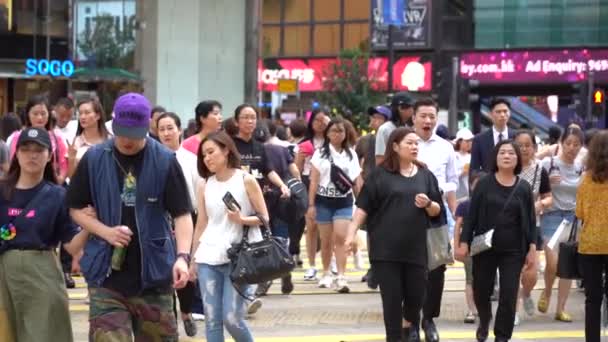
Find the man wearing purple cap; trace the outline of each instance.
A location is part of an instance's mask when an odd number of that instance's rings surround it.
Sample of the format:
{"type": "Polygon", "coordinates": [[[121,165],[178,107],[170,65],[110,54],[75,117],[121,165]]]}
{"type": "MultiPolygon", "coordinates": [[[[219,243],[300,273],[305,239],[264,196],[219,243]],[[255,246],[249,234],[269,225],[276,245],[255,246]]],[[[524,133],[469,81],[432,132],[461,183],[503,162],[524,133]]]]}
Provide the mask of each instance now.
{"type": "Polygon", "coordinates": [[[147,135],[149,127],[151,109],[148,100],[140,94],[127,93],[115,102],[112,126],[115,137],[90,149],[83,157],[71,181],[67,200],[73,220],[90,233],[81,262],[81,269],[89,287],[90,301],[90,341],[103,341],[148,340],[177,341],[177,327],[173,307],[173,288],[183,288],[188,280],[188,268],[193,231],[193,225],[190,213],[192,209],[184,176],[174,154],[147,135]],[[95,209],[96,217],[88,216],[86,209],[89,205],[95,209]],[[171,218],[176,229],[173,237],[171,218]]]}

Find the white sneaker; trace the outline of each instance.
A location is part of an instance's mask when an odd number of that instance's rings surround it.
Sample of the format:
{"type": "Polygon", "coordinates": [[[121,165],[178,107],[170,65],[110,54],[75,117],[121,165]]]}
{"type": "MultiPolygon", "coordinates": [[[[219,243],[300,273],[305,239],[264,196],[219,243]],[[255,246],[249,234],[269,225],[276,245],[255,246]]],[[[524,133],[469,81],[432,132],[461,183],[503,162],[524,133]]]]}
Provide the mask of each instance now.
{"type": "Polygon", "coordinates": [[[331,287],[333,283],[333,277],[329,274],[325,274],[321,279],[318,284],[318,287],[321,288],[331,288],[331,287]]]}
{"type": "Polygon", "coordinates": [[[345,277],[343,276],[338,276],[336,280],[336,291],[339,293],[349,293],[350,289],[349,288],[348,283],[345,277]]]}
{"type": "Polygon", "coordinates": [[[529,316],[533,316],[535,312],[535,307],[534,300],[533,300],[530,295],[529,297],[523,297],[523,303],[524,309],[527,315],[529,316]]]}
{"type": "Polygon", "coordinates": [[[306,272],[304,276],[304,280],[309,281],[315,281],[317,278],[317,272],[316,268],[309,268],[306,272]]]}
{"type": "Polygon", "coordinates": [[[255,314],[262,306],[262,302],[259,298],[255,298],[254,300],[249,303],[247,311],[248,314],[251,315],[255,314]]]}
{"type": "Polygon", "coordinates": [[[192,313],[192,318],[196,321],[204,321],[205,319],[205,315],[203,314],[196,313],[192,313]]]}
{"type": "Polygon", "coordinates": [[[333,275],[337,275],[338,273],[338,271],[335,257],[333,257],[330,264],[330,270],[333,275]]]}
{"type": "Polygon", "coordinates": [[[518,313],[515,314],[514,322],[514,326],[519,326],[520,322],[520,318],[518,313]]]}
{"type": "Polygon", "coordinates": [[[363,258],[360,251],[359,251],[353,255],[354,262],[355,266],[355,269],[359,271],[364,270],[364,265],[363,258]]]}

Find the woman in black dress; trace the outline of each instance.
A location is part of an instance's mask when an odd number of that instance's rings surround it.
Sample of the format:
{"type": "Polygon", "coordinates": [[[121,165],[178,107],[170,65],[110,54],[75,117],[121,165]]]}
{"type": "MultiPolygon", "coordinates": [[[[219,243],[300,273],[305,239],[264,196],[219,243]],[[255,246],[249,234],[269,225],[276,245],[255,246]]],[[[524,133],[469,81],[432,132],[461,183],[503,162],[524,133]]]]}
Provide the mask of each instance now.
{"type": "Polygon", "coordinates": [[[530,185],[518,176],[522,169],[521,153],[517,144],[512,140],[503,140],[496,145],[490,174],[480,179],[472,195],[469,213],[465,218],[459,246],[456,250],[456,259],[462,260],[467,256],[474,236],[494,230],[491,248],[473,256],[473,287],[474,297],[480,320],[476,335],[477,341],[485,341],[488,336],[489,326],[492,315],[490,298],[493,291],[497,268],[500,273],[500,291],[494,329],[495,341],[499,342],[509,341],[513,331],[520,274],[525,263],[526,268],[533,267],[536,260],[537,229],[536,227],[533,194],[530,185]]]}
{"type": "Polygon", "coordinates": [[[426,230],[431,227],[431,217],[437,217],[442,213],[441,195],[436,178],[422,163],[416,160],[418,152],[418,137],[414,131],[408,128],[403,127],[397,129],[390,135],[383,163],[370,174],[356,203],[357,207],[353,220],[349,227],[346,244],[350,247],[355,239],[358,228],[367,221],[367,230],[370,238],[369,255],[375,276],[379,282],[383,308],[387,342],[408,341],[419,341],[418,325],[420,312],[424,301],[427,270],[426,230]],[[402,320],[404,316],[409,325],[402,329],[402,320]]]}

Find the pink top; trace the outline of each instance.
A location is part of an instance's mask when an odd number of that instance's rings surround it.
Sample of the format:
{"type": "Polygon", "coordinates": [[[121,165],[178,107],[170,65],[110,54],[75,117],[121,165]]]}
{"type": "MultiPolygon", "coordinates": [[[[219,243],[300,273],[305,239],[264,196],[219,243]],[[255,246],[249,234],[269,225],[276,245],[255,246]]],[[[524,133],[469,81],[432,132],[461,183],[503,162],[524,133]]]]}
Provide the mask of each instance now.
{"type": "Polygon", "coordinates": [[[298,145],[299,151],[300,151],[308,157],[311,157],[314,153],[315,149],[311,140],[306,140],[308,141],[303,142],[298,145]]]}
{"type": "MultiPolygon", "coordinates": [[[[48,131],[51,142],[52,148],[52,152],[55,158],[53,167],[56,172],[57,173],[64,176],[67,175],[68,169],[67,151],[67,147],[63,139],[64,138],[52,131],[48,131]]],[[[12,159],[16,151],[17,144],[21,131],[13,132],[13,136],[11,140],[10,153],[11,159],[12,159]]]]}
{"type": "Polygon", "coordinates": [[[198,134],[195,134],[188,138],[183,141],[181,146],[185,149],[192,153],[196,155],[198,151],[201,141],[199,138],[198,134]]]}

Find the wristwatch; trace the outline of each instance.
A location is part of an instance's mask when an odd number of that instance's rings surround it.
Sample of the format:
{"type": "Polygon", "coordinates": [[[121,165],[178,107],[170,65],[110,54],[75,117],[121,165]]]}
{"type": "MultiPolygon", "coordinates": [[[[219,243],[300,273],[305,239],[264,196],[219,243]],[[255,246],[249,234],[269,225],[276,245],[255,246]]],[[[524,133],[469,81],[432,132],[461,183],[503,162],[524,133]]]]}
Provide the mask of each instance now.
{"type": "Polygon", "coordinates": [[[191,257],[189,253],[178,253],[177,256],[177,258],[183,258],[186,263],[189,264],[190,264],[191,260],[191,257]]]}

